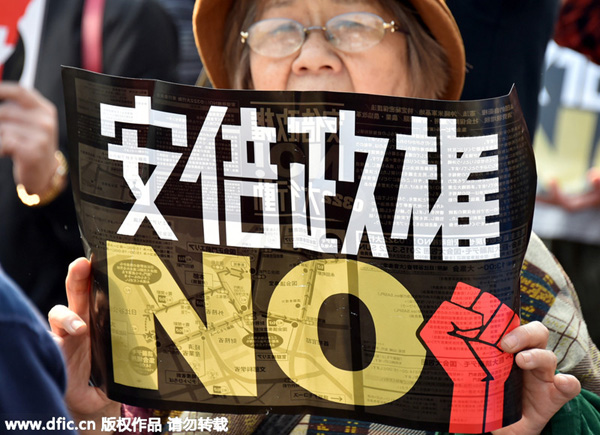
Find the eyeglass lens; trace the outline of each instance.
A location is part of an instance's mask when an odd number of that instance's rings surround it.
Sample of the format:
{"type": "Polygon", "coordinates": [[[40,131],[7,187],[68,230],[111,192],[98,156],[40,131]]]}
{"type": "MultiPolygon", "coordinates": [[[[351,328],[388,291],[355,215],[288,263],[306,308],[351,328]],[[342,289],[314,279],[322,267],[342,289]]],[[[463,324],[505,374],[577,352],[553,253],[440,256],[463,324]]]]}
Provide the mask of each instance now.
{"type": "Polygon", "coordinates": [[[385,33],[385,21],[380,17],[371,13],[361,12],[338,15],[329,20],[323,28],[317,26],[306,28],[298,22],[291,19],[281,18],[268,19],[256,22],[249,29],[247,33],[247,42],[252,49],[259,54],[270,57],[284,57],[293,53],[300,49],[306,38],[308,32],[315,30],[324,30],[326,39],[339,50],[347,52],[356,52],[365,50],[372,47],[381,41],[385,33]]]}

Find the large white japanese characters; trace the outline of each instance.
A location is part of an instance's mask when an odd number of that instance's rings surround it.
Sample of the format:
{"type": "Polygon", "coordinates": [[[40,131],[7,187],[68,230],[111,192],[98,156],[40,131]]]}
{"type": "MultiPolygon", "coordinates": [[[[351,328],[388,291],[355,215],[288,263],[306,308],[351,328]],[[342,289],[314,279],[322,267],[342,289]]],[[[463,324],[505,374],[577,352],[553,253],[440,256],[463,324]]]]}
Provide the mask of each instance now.
{"type": "MultiPolygon", "coordinates": [[[[441,194],[430,210],[428,181],[438,179],[438,166],[429,163],[429,153],[437,152],[437,139],[427,135],[427,118],[415,116],[412,120],[412,134],[395,134],[395,148],[406,153],[397,198],[391,238],[406,239],[412,217],[414,228],[414,259],[425,260],[430,258],[429,246],[442,228],[443,260],[458,261],[493,259],[500,256],[499,242],[488,244],[488,240],[499,240],[500,224],[487,219],[499,215],[499,200],[487,200],[487,195],[499,194],[498,154],[481,155],[498,149],[498,135],[457,137],[455,119],[440,119],[440,158],[441,194]],[[487,177],[470,177],[478,174],[494,174],[487,177]]],[[[357,254],[362,236],[366,232],[373,257],[389,258],[375,194],[381,167],[390,139],[355,135],[355,111],[340,110],[339,119],[330,116],[294,117],[287,118],[288,132],[308,134],[310,152],[307,165],[293,162],[290,167],[293,203],[293,247],[326,253],[357,254]],[[360,181],[343,243],[340,247],[337,239],[327,237],[326,197],[336,196],[336,181],[355,182],[355,157],[359,152],[367,155],[364,171],[360,181]],[[338,132],[339,123],[339,180],[326,179],[325,171],[326,134],[338,132]]],[[[276,128],[257,125],[257,113],[255,108],[240,108],[241,126],[221,124],[228,107],[211,106],[180,179],[184,183],[202,182],[203,220],[205,243],[220,245],[219,231],[218,184],[215,140],[220,128],[223,139],[230,141],[232,161],[223,163],[227,246],[280,249],[279,198],[277,191],[278,167],[270,162],[270,145],[275,142],[276,128]],[[261,198],[263,210],[263,231],[259,233],[244,232],[242,228],[241,197],[261,198]],[[248,156],[247,142],[253,142],[254,156],[248,156]]],[[[160,238],[174,240],[178,238],[154,203],[183,154],[176,149],[188,145],[186,116],[152,109],[150,97],[136,96],[134,108],[101,104],[102,135],[114,138],[116,122],[152,125],[172,129],[173,151],[161,151],[139,145],[136,130],[123,128],[123,145],[109,143],[109,158],[123,162],[123,176],[137,200],[119,229],[118,234],[134,235],[146,217],[160,238]],[[139,164],[156,165],[156,169],[145,184],[139,174],[139,164]]]]}

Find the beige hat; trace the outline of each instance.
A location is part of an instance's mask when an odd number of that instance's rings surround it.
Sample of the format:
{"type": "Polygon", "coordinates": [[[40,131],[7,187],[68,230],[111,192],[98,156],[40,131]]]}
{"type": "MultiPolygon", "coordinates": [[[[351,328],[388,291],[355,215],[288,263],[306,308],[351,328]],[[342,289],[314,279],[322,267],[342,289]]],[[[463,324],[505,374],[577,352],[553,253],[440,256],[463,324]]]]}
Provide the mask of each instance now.
{"type": "MultiPolygon", "coordinates": [[[[193,16],[193,25],[196,42],[204,67],[211,82],[217,88],[230,88],[229,80],[224,61],[225,33],[225,24],[228,13],[235,0],[196,0],[193,16]]],[[[457,25],[444,0],[410,0],[430,31],[446,52],[449,63],[449,80],[447,88],[442,98],[450,100],[459,100],[463,88],[465,75],[465,54],[463,42],[457,25]]]]}

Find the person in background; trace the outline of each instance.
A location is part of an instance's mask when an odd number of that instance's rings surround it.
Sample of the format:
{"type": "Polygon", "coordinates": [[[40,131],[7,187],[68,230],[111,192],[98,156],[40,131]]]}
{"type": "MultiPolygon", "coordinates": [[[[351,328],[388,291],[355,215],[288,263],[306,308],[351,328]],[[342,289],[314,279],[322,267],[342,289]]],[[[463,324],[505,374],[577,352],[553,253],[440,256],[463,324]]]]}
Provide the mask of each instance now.
{"type": "Polygon", "coordinates": [[[41,311],[47,313],[54,304],[64,302],[64,272],[72,260],[83,254],[68,175],[67,137],[60,65],[67,65],[94,69],[109,74],[170,80],[176,80],[177,48],[177,32],[170,18],[155,0],[16,0],[0,2],[0,35],[5,35],[0,41],[0,210],[0,260],[7,274],[13,278],[41,311]],[[31,263],[39,266],[34,273],[30,268],[31,263]]]}
{"type": "MultiPolygon", "coordinates": [[[[74,430],[66,429],[67,422],[73,423],[67,411],[63,398],[66,387],[66,374],[61,352],[47,329],[48,328],[37,310],[15,284],[0,268],[0,346],[2,350],[0,358],[0,377],[2,384],[0,391],[0,432],[8,432],[11,424],[21,423],[38,422],[42,425],[55,424],[53,433],[62,434],[76,434],[74,430]]],[[[19,426],[18,433],[40,433],[32,427],[19,426]]]]}
{"type": "MultiPolygon", "coordinates": [[[[443,0],[412,0],[408,3],[394,0],[368,1],[323,0],[316,2],[291,1],[197,0],[194,21],[197,42],[203,63],[214,87],[266,90],[318,90],[352,92],[441,99],[459,99],[463,87],[465,64],[463,44],[456,24],[443,0]],[[348,34],[336,35],[335,17],[350,12],[369,12],[370,22],[366,44],[359,47],[346,44],[348,34]],[[272,38],[268,30],[269,18],[286,18],[286,37],[272,38]],[[386,30],[385,24],[394,21],[398,26],[397,31],[386,30]]],[[[572,418],[573,433],[592,433],[588,428],[600,428],[598,413],[589,402],[598,405],[595,394],[580,390],[581,386],[600,392],[600,374],[589,360],[599,352],[583,334],[585,327],[576,303],[576,296],[568,280],[540,240],[533,235],[522,271],[529,281],[521,286],[523,298],[523,324],[504,337],[500,345],[507,352],[516,354],[515,361],[524,371],[523,418],[513,425],[493,432],[499,434],[539,434],[557,417],[572,418]],[[530,310],[531,282],[536,284],[536,291],[546,291],[553,296],[545,299],[546,305],[530,310]],[[583,328],[581,340],[566,345],[560,341],[571,327],[583,328]],[[590,412],[589,418],[583,415],[584,408],[590,412]],[[557,367],[560,371],[577,375],[555,373],[557,367]],[[553,326],[550,330],[541,321],[553,326]]],[[[67,401],[79,418],[96,419],[108,415],[140,415],[136,409],[110,401],[99,389],[89,386],[90,360],[89,314],[90,264],[85,258],[72,263],[66,284],[70,305],[54,307],[49,316],[54,333],[61,342],[68,361],[87,361],[71,369],[67,401]],[[73,321],[85,323],[73,329],[73,321]]],[[[254,427],[247,426],[240,433],[263,433],[270,427],[262,425],[269,416],[259,416],[254,427]]],[[[369,430],[393,434],[401,429],[367,424],[369,430]]],[[[345,29],[364,28],[356,17],[345,29]]],[[[295,430],[305,429],[312,418],[307,415],[295,430]]]]}
{"type": "Polygon", "coordinates": [[[202,67],[201,61],[195,45],[194,36],[191,19],[195,0],[161,0],[162,5],[172,18],[178,29],[179,43],[179,61],[177,69],[178,79],[179,83],[188,84],[192,85],[196,83],[202,67]]]}
{"type": "Polygon", "coordinates": [[[562,5],[554,39],[558,45],[572,49],[584,55],[596,64],[600,64],[600,5],[597,1],[591,0],[562,0],[562,5]]]}
{"type": "Polygon", "coordinates": [[[495,97],[508,94],[514,83],[530,134],[534,135],[538,116],[538,98],[544,66],[544,55],[547,44],[552,38],[561,0],[530,0],[525,2],[509,0],[448,0],[447,3],[455,18],[464,40],[467,66],[464,89],[461,95],[461,100],[474,100],[495,97]]]}
{"type": "Polygon", "coordinates": [[[591,336],[595,343],[600,343],[600,319],[597,314],[600,303],[600,152],[598,147],[600,142],[600,29],[600,3],[586,0],[565,0],[561,9],[554,39],[547,47],[544,86],[540,94],[540,120],[534,145],[538,167],[539,189],[534,217],[534,228],[557,258],[577,288],[583,311],[591,336]]]}
{"type": "Polygon", "coordinates": [[[591,63],[600,61],[600,3],[587,0],[539,0],[524,2],[497,0],[482,2],[475,0],[448,0],[448,5],[456,19],[464,40],[468,69],[461,99],[470,100],[505,95],[515,83],[538,160],[538,170],[543,188],[538,199],[533,227],[558,259],[577,289],[585,319],[594,343],[600,342],[600,323],[597,319],[596,310],[600,303],[600,256],[600,232],[598,211],[600,206],[600,178],[594,144],[599,140],[597,131],[581,139],[581,132],[591,127],[579,122],[562,123],[562,137],[566,137],[571,146],[561,147],[554,142],[557,116],[567,110],[573,116],[595,116],[579,100],[585,93],[590,101],[596,93],[592,84],[584,91],[585,77],[593,77],[598,67],[591,63]],[[584,175],[578,181],[586,184],[585,193],[577,195],[561,189],[557,180],[550,180],[560,174],[564,177],[574,171],[584,175]],[[587,149],[579,162],[572,164],[570,159],[578,155],[582,145],[587,149]],[[572,93],[565,108],[562,103],[567,92],[572,93]],[[492,29],[494,37],[481,38],[492,29]],[[572,146],[573,139],[580,142],[577,147],[572,146]],[[562,84],[563,79],[571,82],[562,84]]]}

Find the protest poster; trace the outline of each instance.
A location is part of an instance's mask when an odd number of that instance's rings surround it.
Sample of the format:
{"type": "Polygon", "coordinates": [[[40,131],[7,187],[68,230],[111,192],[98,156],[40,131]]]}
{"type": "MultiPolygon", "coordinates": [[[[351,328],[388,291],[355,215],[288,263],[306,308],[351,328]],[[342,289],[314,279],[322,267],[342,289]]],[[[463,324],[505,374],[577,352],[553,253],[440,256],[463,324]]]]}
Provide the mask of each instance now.
{"type": "Polygon", "coordinates": [[[73,187],[83,241],[92,262],[91,321],[94,381],[113,399],[140,406],[231,413],[309,413],[385,423],[397,426],[467,433],[487,432],[521,418],[521,375],[511,356],[500,351],[498,342],[505,333],[519,324],[519,273],[529,239],[536,181],[533,155],[516,93],[490,100],[453,102],[326,92],[266,92],[205,89],[157,81],[118,78],[65,67],[63,74],[67,110],[73,187]]]}
{"type": "Polygon", "coordinates": [[[558,46],[555,41],[550,41],[546,51],[544,81],[539,97],[540,103],[539,121],[533,145],[536,155],[539,189],[543,192],[550,190],[550,182],[556,182],[562,191],[568,194],[581,194],[590,189],[589,181],[586,175],[588,170],[594,167],[600,167],[600,152],[598,152],[600,141],[600,65],[594,63],[582,54],[568,48],[558,46]]]}
{"type": "MultiPolygon", "coordinates": [[[[600,226],[596,225],[600,218],[600,210],[596,205],[597,189],[593,181],[600,167],[600,65],[594,63],[584,55],[550,41],[546,49],[544,80],[539,98],[540,102],[539,121],[533,143],[538,177],[538,194],[533,223],[533,230],[547,242],[553,240],[552,250],[575,283],[580,293],[587,286],[578,280],[582,273],[573,269],[573,265],[582,263],[574,258],[570,260],[558,246],[559,241],[575,242],[590,246],[600,244],[600,226]]],[[[584,316],[589,317],[595,315],[595,311],[583,304],[584,316]]],[[[586,269],[578,265],[578,270],[586,269]]]]}

